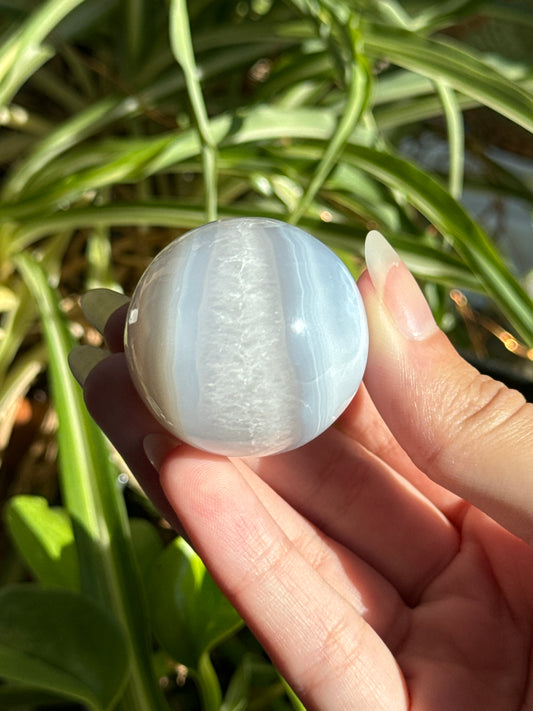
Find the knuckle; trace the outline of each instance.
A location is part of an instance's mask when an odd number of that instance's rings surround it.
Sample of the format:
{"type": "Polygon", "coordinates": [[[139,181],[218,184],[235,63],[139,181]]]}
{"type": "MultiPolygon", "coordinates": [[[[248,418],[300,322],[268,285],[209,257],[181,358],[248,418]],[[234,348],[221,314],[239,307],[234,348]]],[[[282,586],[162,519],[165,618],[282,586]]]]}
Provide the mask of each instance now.
{"type": "Polygon", "coordinates": [[[339,616],[334,620],[330,620],[320,645],[317,649],[315,660],[308,670],[308,687],[316,690],[325,684],[334,684],[336,680],[344,678],[346,672],[355,670],[360,662],[364,643],[363,639],[366,626],[362,619],[353,615],[344,614],[339,616]]]}
{"type": "Polygon", "coordinates": [[[526,408],[529,418],[533,417],[533,408],[518,391],[510,389],[506,385],[472,369],[467,379],[456,380],[444,379],[443,386],[448,391],[440,399],[440,406],[435,407],[431,415],[433,421],[432,436],[426,459],[432,465],[438,467],[444,461],[449,462],[454,453],[469,451],[483,446],[483,441],[496,436],[500,438],[512,437],[518,426],[522,426],[522,416],[526,408]]]}
{"type": "Polygon", "coordinates": [[[233,581],[232,586],[233,592],[240,596],[249,588],[260,586],[266,578],[273,577],[278,578],[285,567],[290,555],[290,544],[286,541],[268,536],[261,536],[261,532],[257,529],[254,541],[253,550],[253,560],[250,560],[244,573],[233,581]]]}
{"type": "Polygon", "coordinates": [[[526,403],[522,395],[516,391],[508,388],[502,383],[494,380],[487,376],[479,375],[469,383],[462,396],[464,403],[462,408],[456,411],[456,416],[452,422],[453,426],[451,432],[453,438],[469,437],[473,440],[478,436],[492,432],[497,429],[511,424],[515,416],[526,403]]]}

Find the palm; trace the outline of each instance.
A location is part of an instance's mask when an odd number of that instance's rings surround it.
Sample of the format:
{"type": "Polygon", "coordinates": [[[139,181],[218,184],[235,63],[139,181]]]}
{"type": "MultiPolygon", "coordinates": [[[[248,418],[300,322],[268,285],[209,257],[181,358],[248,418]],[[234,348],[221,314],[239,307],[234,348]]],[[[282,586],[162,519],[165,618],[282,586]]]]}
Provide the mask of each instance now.
{"type": "Polygon", "coordinates": [[[422,709],[479,709],[507,711],[524,708],[528,694],[528,680],[531,669],[527,661],[531,643],[531,621],[533,610],[533,552],[471,508],[462,521],[460,549],[445,568],[422,591],[417,605],[412,608],[403,606],[389,632],[394,640],[393,650],[407,682],[413,710],[422,709]]]}
{"type": "MultiPolygon", "coordinates": [[[[530,650],[533,613],[533,551],[524,543],[472,506],[430,482],[415,468],[388,434],[381,433],[375,446],[371,423],[363,432],[351,412],[343,419],[344,435],[331,430],[305,454],[301,451],[250,464],[299,514],[266,503],[299,548],[330,585],[358,610],[391,650],[404,677],[412,711],[455,711],[479,709],[508,711],[533,705],[533,692],[527,688],[531,670],[530,650]],[[394,468],[370,452],[370,448],[387,458],[394,468]],[[303,514],[299,529],[291,517],[303,514]],[[353,436],[366,441],[364,448],[353,436]],[[318,526],[320,539],[313,541],[318,526]]],[[[353,407],[365,411],[367,417],[356,420],[373,423],[365,393],[353,407]]]]}

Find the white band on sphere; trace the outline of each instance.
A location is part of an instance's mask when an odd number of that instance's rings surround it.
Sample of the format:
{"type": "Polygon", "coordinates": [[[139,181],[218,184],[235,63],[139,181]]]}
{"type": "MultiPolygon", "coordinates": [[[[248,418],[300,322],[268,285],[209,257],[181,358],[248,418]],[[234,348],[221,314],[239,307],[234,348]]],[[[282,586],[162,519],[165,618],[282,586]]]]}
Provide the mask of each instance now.
{"type": "Polygon", "coordinates": [[[176,437],[201,449],[230,456],[269,455],[296,448],[316,437],[335,421],[353,397],[361,382],[368,352],[368,332],[362,300],[354,280],[341,260],[324,244],[297,227],[265,217],[225,219],[196,228],[168,245],[152,262],[140,280],[130,304],[125,337],[127,360],[136,388],[159,421],[176,437]]]}

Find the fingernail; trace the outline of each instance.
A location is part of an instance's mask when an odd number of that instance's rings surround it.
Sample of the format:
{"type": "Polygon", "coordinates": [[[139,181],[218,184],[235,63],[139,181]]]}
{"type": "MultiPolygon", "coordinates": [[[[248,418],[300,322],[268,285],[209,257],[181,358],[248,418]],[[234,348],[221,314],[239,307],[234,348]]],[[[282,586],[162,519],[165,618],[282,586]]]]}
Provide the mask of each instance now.
{"type": "Polygon", "coordinates": [[[398,330],[409,340],[424,340],[437,331],[438,327],[428,304],[421,290],[416,281],[394,249],[380,233],[374,230],[367,235],[365,246],[365,256],[368,272],[379,297],[389,312],[398,330]]]}
{"type": "Polygon", "coordinates": [[[71,371],[78,383],[83,387],[89,374],[98,363],[107,358],[109,354],[101,349],[94,346],[86,345],[75,347],[68,355],[68,360],[71,371]]]}
{"type": "Polygon", "coordinates": [[[182,444],[178,439],[170,435],[159,433],[150,433],[143,440],[143,447],[147,457],[154,468],[159,471],[165,459],[174,449],[182,444]]]}
{"type": "Polygon", "coordinates": [[[88,291],[82,296],[80,302],[81,307],[88,321],[102,334],[111,315],[120,307],[129,301],[128,297],[118,292],[109,289],[101,288],[88,291]]]}

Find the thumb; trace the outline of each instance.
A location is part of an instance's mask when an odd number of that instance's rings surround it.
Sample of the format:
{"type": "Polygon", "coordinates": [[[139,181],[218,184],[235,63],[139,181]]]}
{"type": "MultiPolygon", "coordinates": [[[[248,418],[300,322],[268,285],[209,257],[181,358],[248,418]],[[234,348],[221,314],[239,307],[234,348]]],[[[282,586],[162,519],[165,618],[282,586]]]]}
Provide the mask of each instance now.
{"type": "Polygon", "coordinates": [[[418,467],[437,483],[472,503],[529,543],[533,543],[533,406],[527,403],[521,394],[480,373],[462,359],[436,324],[424,296],[407,268],[393,249],[379,233],[371,232],[367,239],[366,250],[367,270],[358,281],[369,321],[370,347],[365,383],[374,402],[399,443],[418,467]]]}

